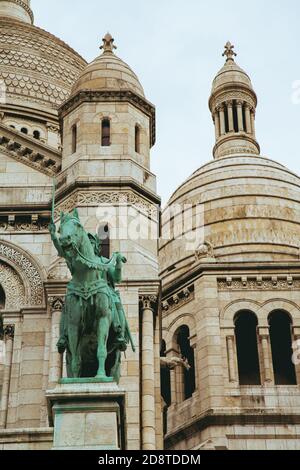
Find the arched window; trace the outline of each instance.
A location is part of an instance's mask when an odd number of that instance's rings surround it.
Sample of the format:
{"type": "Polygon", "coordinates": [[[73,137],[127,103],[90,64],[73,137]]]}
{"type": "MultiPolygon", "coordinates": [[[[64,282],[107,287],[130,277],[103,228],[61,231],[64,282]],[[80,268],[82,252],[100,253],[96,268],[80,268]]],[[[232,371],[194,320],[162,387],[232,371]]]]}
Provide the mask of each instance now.
{"type": "Polygon", "coordinates": [[[240,385],[261,385],[257,337],[257,327],[258,323],[256,315],[249,311],[242,311],[237,314],[235,320],[235,330],[237,353],[239,376],[240,385]]]}
{"type": "Polygon", "coordinates": [[[109,225],[106,223],[101,225],[98,229],[98,236],[101,240],[102,241],[101,250],[101,255],[109,259],[110,257],[110,236],[109,225]]]}
{"type": "Polygon", "coordinates": [[[185,368],[182,368],[183,372],[183,390],[184,400],[191,398],[195,390],[195,369],[194,350],[190,344],[190,332],[188,326],[183,326],[178,329],[177,335],[177,342],[182,358],[186,359],[190,367],[189,369],[185,368]]]}
{"type": "Polygon", "coordinates": [[[141,133],[140,128],[137,124],[135,127],[135,151],[136,153],[140,153],[140,135],[141,133]]]}
{"type": "Polygon", "coordinates": [[[77,124],[74,124],[72,127],[72,154],[76,153],[77,149],[77,124]]]}
{"type": "Polygon", "coordinates": [[[36,129],[33,133],[33,137],[38,140],[40,140],[40,132],[37,130],[36,129]]]}
{"type": "Polygon", "coordinates": [[[24,127],[21,128],[21,133],[26,134],[28,134],[28,129],[24,127]]]}
{"type": "Polygon", "coordinates": [[[110,132],[110,121],[108,118],[104,118],[102,121],[102,133],[101,138],[102,146],[109,146],[111,145],[110,132]]]}
{"type": "MultiPolygon", "coordinates": [[[[171,381],[170,370],[168,367],[164,367],[162,368],[161,369],[161,394],[165,402],[168,407],[171,405],[171,381]]],[[[160,357],[166,357],[166,344],[164,340],[162,340],[161,348],[160,357]]]]}
{"type": "Polygon", "coordinates": [[[15,129],[15,126],[13,125],[8,126],[13,129],[15,129]]]}
{"type": "Polygon", "coordinates": [[[292,322],[290,317],[285,311],[274,311],[269,315],[270,335],[274,375],[276,385],[297,385],[295,367],[292,360],[293,351],[292,348],[292,337],[291,332],[292,322]]]}

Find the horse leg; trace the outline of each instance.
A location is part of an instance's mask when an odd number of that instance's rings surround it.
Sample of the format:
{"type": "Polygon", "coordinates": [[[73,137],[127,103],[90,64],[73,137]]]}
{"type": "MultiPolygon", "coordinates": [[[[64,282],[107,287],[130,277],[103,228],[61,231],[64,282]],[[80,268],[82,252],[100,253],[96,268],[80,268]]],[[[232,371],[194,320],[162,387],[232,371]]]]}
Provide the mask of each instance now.
{"type": "Polygon", "coordinates": [[[107,343],[110,325],[109,324],[109,318],[106,316],[100,318],[99,322],[98,331],[98,345],[97,354],[99,366],[98,368],[97,377],[101,377],[106,378],[105,363],[106,363],[107,355],[107,343]]]}
{"type": "Polygon", "coordinates": [[[107,377],[105,367],[107,356],[107,344],[109,333],[111,317],[109,303],[108,299],[106,295],[98,295],[97,300],[97,307],[99,317],[98,326],[98,345],[97,352],[98,364],[98,368],[97,377],[105,378],[107,377]]]}
{"type": "Polygon", "coordinates": [[[68,326],[68,336],[70,355],[70,368],[69,368],[73,378],[79,378],[81,371],[81,363],[80,340],[80,332],[81,310],[83,307],[79,304],[78,300],[75,296],[70,306],[70,312],[68,326]]]}

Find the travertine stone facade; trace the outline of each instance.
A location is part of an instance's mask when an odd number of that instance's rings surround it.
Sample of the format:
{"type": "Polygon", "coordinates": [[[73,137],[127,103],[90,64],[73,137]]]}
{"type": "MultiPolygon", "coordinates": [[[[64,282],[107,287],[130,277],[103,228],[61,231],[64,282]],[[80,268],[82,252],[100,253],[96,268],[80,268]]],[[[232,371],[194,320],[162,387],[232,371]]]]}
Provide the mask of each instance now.
{"type": "Polygon", "coordinates": [[[66,368],[56,348],[66,286],[70,276],[64,261],[57,256],[48,232],[54,176],[56,181],[54,218],[58,224],[61,211],[69,212],[76,208],[86,229],[95,233],[104,222],[110,224],[110,251],[121,251],[129,261],[124,269],[124,280],[119,288],[137,352],[128,350],[122,364],[121,387],[126,396],[126,425],[128,449],[227,449],[299,449],[300,423],[300,368],[296,363],[285,383],[278,375],[271,316],[280,311],[288,320],[288,334],[292,342],[300,339],[300,264],[299,260],[300,218],[300,179],[283,166],[261,155],[255,132],[256,95],[249,77],[236,63],[233,46],[227,42],[225,49],[226,63],[215,78],[209,103],[216,131],[214,160],[199,169],[177,189],[163,213],[159,261],[157,241],[160,217],[155,175],[151,172],[150,153],[156,137],[155,108],[147,99],[137,76],[115,53],[114,39],[108,33],[103,40],[102,53],[89,65],[71,48],[50,34],[34,26],[29,1],[0,0],[0,79],[4,80],[6,98],[0,109],[0,304],[4,320],[4,341],[0,343],[0,449],[49,449],[53,447],[53,430],[48,414],[46,395],[53,392],[66,368]],[[256,376],[242,380],[240,347],[237,322],[245,312],[255,319],[254,331],[257,353],[256,376]],[[168,390],[163,390],[167,405],[162,407],[160,350],[170,364],[168,390]]]}
{"type": "Polygon", "coordinates": [[[25,7],[21,21],[15,9],[15,2],[0,0],[0,30],[5,52],[1,69],[6,84],[7,100],[1,109],[0,138],[1,167],[0,178],[0,282],[5,294],[3,313],[5,327],[13,326],[13,334],[5,335],[5,364],[0,364],[0,375],[3,386],[1,396],[0,449],[47,449],[53,447],[53,434],[48,417],[46,393],[54,389],[66,368],[56,350],[66,285],[70,277],[63,260],[59,259],[50,239],[48,228],[51,212],[53,176],[56,176],[56,197],[55,220],[59,219],[60,211],[68,212],[77,207],[82,222],[87,230],[95,233],[102,221],[99,211],[116,210],[117,217],[110,221],[111,251],[121,251],[129,261],[124,269],[124,280],[119,288],[137,352],[128,350],[123,360],[121,386],[126,395],[127,449],[163,448],[163,440],[160,389],[160,325],[157,241],[160,200],[156,193],[156,180],[150,168],[150,149],[155,143],[155,107],[146,100],[142,87],[133,71],[114,54],[112,38],[105,37],[103,54],[85,69],[85,61],[60,40],[32,25],[27,20],[25,7]],[[101,122],[104,117],[110,121],[110,146],[102,146],[101,122]],[[147,232],[139,236],[139,227],[135,225],[138,215],[144,228],[148,222],[147,232]],[[72,146],[73,125],[77,125],[76,152],[72,146]],[[125,229],[127,223],[132,225],[136,237],[130,237],[125,229]],[[153,300],[146,312],[143,307],[146,296],[153,300]],[[34,138],[34,131],[40,131],[39,139],[34,138]],[[88,80],[95,73],[97,80],[88,80]],[[142,359],[146,365],[142,370],[142,359]]]}
{"type": "MultiPolygon", "coordinates": [[[[297,380],[279,384],[274,340],[270,320],[273,312],[281,312],[288,318],[291,341],[299,340],[300,327],[299,281],[300,197],[300,178],[279,164],[258,154],[259,147],[255,140],[253,117],[257,99],[249,78],[233,61],[233,48],[229,42],[226,49],[227,62],[214,81],[210,105],[216,127],[215,160],[198,169],[173,195],[163,213],[163,237],[160,244],[160,266],[163,285],[162,304],[162,324],[167,358],[182,354],[176,338],[181,327],[188,327],[195,360],[194,374],[196,386],[192,396],[184,399],[184,377],[180,368],[170,371],[171,402],[167,412],[165,444],[168,449],[228,449],[232,450],[275,449],[299,449],[300,399],[300,384],[299,365],[292,365],[292,350],[289,345],[287,362],[294,370],[297,380]],[[258,319],[254,334],[256,338],[259,376],[256,385],[246,385],[241,380],[241,360],[238,342],[237,319],[242,317],[244,311],[258,319]],[[242,115],[238,122],[238,108],[233,122],[231,104],[238,105],[241,99],[252,106],[252,116],[242,115]],[[185,205],[194,206],[194,216],[185,232],[181,229],[185,205]],[[240,122],[252,124],[251,133],[235,128],[240,122]],[[191,234],[199,233],[196,247],[190,244],[191,234]],[[226,120],[219,107],[226,102],[226,120]],[[164,233],[170,233],[172,239],[164,239],[164,233]]],[[[280,345],[284,351],[285,345],[283,341],[280,345]]]]}

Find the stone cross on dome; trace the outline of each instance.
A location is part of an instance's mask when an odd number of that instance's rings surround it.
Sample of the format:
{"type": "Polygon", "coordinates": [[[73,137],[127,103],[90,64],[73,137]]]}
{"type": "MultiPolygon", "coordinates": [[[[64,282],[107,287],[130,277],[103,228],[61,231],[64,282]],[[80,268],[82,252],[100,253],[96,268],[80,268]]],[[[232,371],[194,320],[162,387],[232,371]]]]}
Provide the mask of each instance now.
{"type": "Polygon", "coordinates": [[[225,50],[223,54],[223,57],[227,56],[227,60],[225,61],[234,61],[234,57],[237,56],[237,55],[234,50],[234,46],[235,47],[229,40],[224,47],[225,47],[225,50]]]}
{"type": "Polygon", "coordinates": [[[102,38],[103,44],[100,48],[102,50],[103,48],[103,53],[113,53],[115,48],[116,50],[117,48],[118,47],[114,45],[114,39],[111,35],[110,33],[107,33],[103,39],[102,38]]]}

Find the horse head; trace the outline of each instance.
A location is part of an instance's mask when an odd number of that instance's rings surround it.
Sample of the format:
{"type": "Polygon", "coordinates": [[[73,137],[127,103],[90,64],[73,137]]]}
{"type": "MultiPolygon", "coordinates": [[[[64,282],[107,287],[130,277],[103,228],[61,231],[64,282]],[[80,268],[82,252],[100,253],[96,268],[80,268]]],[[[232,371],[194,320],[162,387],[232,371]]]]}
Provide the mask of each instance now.
{"type": "Polygon", "coordinates": [[[75,247],[79,249],[83,243],[84,229],[80,221],[78,211],[77,209],[73,209],[75,210],[70,214],[61,213],[60,222],[60,227],[59,232],[60,236],[59,240],[62,247],[65,251],[68,251],[75,247]]]}

